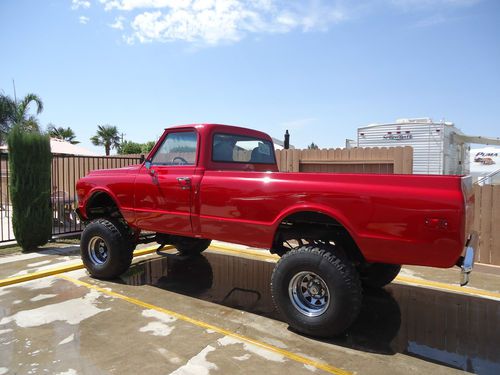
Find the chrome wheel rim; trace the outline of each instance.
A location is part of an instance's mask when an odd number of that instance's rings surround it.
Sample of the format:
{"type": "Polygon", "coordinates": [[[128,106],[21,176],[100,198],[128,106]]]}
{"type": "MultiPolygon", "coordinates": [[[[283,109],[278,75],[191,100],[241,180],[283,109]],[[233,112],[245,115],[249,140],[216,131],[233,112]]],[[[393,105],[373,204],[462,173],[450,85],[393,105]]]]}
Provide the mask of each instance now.
{"type": "Polygon", "coordinates": [[[98,236],[94,236],[90,241],[88,247],[88,253],[91,260],[94,264],[100,265],[104,264],[107,260],[109,255],[108,248],[104,239],[98,236]]]}
{"type": "Polygon", "coordinates": [[[321,315],[328,309],[330,302],[330,295],[329,290],[324,280],[318,275],[309,271],[298,272],[290,281],[289,286],[289,296],[293,306],[301,313],[310,317],[315,317],[321,315]]]}

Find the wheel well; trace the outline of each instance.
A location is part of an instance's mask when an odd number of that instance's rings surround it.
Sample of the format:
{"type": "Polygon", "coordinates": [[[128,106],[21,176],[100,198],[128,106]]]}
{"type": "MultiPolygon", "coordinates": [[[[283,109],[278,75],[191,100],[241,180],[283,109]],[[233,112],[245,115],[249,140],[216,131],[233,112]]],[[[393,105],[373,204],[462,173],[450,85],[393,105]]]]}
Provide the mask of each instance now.
{"type": "Polygon", "coordinates": [[[89,199],[86,205],[86,213],[89,220],[103,217],[114,218],[123,218],[119,210],[118,206],[114,200],[110,195],[105,192],[95,192],[89,199]]]}
{"type": "Polygon", "coordinates": [[[301,239],[324,242],[334,246],[339,245],[350,259],[357,264],[364,263],[365,259],[359,248],[350,234],[342,224],[332,217],[322,213],[313,211],[302,211],[290,215],[284,218],[280,223],[274,237],[272,252],[278,253],[283,253],[291,249],[283,244],[290,240],[301,239]]]}

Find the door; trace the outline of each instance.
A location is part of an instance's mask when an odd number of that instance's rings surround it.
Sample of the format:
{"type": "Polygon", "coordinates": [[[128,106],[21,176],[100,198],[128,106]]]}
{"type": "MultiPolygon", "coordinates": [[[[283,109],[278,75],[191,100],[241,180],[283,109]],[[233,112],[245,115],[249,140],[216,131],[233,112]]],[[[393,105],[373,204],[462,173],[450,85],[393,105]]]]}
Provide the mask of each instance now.
{"type": "Polygon", "coordinates": [[[182,131],[172,131],[166,134],[161,145],[151,159],[151,163],[149,167],[145,163],[137,176],[135,184],[135,199],[136,225],[142,229],[157,232],[184,235],[192,234],[191,215],[191,184],[196,168],[198,137],[196,131],[192,130],[182,131]]]}

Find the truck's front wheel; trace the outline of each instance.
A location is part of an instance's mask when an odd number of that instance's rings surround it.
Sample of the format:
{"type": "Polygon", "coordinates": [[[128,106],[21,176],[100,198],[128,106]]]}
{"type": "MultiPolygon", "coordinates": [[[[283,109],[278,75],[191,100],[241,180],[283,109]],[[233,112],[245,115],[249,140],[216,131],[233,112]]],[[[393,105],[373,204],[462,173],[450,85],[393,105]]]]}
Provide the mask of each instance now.
{"type": "Polygon", "coordinates": [[[81,237],[81,256],[84,264],[91,276],[98,278],[108,279],[117,277],[125,272],[129,267],[131,263],[133,255],[133,243],[127,233],[126,229],[118,222],[114,220],[109,220],[101,218],[95,220],[85,227],[81,237]]]}
{"type": "Polygon", "coordinates": [[[284,316],[290,326],[298,331],[309,335],[321,337],[330,337],[341,333],[349,327],[358,315],[361,306],[362,296],[362,290],[357,271],[343,255],[335,252],[334,248],[326,245],[322,246],[310,245],[289,251],[281,258],[273,272],[271,288],[274,302],[277,308],[284,316]]]}

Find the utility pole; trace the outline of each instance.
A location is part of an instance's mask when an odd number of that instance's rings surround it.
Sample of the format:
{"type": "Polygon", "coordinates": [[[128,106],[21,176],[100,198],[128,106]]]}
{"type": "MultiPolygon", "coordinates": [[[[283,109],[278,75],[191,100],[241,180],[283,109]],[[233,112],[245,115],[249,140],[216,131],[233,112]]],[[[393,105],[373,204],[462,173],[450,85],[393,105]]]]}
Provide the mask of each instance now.
{"type": "Polygon", "coordinates": [[[14,94],[15,103],[17,104],[17,100],[16,91],[15,83],[14,79],[12,79],[14,94]]]}

